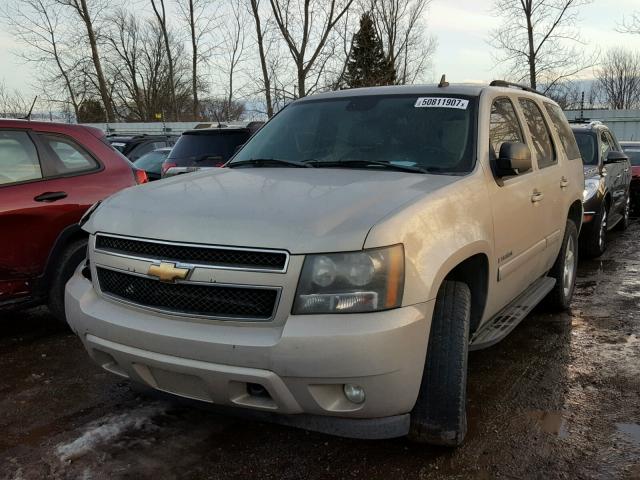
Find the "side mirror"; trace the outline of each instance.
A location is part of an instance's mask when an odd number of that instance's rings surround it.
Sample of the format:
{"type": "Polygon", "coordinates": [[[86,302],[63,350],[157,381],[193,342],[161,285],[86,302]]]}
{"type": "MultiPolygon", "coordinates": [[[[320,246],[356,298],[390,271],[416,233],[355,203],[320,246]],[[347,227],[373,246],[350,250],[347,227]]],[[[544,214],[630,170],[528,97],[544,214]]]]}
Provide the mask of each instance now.
{"type": "Polygon", "coordinates": [[[506,142],[501,145],[499,157],[496,162],[497,170],[496,174],[500,177],[518,175],[530,170],[532,165],[531,152],[529,148],[526,144],[517,142],[506,142]]]}
{"type": "Polygon", "coordinates": [[[628,159],[627,155],[622,152],[618,151],[611,150],[608,154],[606,159],[604,160],[604,164],[618,163],[627,161],[628,159]]]}

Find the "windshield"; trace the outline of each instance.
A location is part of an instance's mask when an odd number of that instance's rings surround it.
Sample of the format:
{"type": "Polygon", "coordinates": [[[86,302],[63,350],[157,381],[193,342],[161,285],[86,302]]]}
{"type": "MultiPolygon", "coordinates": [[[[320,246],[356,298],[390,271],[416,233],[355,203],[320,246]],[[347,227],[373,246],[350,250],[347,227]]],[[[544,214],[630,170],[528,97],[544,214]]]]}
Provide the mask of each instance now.
{"type": "Polygon", "coordinates": [[[574,132],[576,139],[583,161],[583,165],[598,165],[598,159],[596,142],[596,138],[593,134],[585,132],[574,132]]]}
{"type": "Polygon", "coordinates": [[[634,144],[634,146],[624,147],[623,146],[624,152],[629,158],[631,165],[636,166],[640,166],[640,145],[635,146],[634,144]]]}
{"type": "Polygon", "coordinates": [[[221,162],[226,162],[235,152],[237,148],[249,139],[249,133],[245,131],[236,130],[234,131],[220,131],[204,134],[192,134],[188,133],[181,136],[173,148],[168,158],[173,161],[182,160],[200,161],[210,157],[214,157],[221,162]]]}
{"type": "Polygon", "coordinates": [[[160,174],[162,162],[166,159],[169,153],[169,150],[157,150],[142,156],[133,163],[138,168],[144,170],[148,172],[156,173],[160,174]]]}
{"type": "MultiPolygon", "coordinates": [[[[335,162],[346,162],[345,167],[362,168],[368,162],[388,162],[394,165],[454,173],[469,172],[474,166],[473,151],[475,100],[471,97],[435,95],[379,95],[311,101],[292,104],[267,123],[237,155],[232,162],[256,159],[275,159],[304,162],[313,162],[314,166],[322,166],[323,161],[335,167],[335,162]]],[[[370,168],[381,168],[371,163],[370,168]]]]}

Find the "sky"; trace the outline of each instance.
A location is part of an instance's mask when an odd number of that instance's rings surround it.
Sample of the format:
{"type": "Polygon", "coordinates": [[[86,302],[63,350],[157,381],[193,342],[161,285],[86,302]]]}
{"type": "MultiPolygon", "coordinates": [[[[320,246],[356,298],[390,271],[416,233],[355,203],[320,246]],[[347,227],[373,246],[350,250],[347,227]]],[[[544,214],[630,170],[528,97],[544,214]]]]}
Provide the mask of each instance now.
{"type": "MultiPolygon", "coordinates": [[[[438,45],[433,61],[433,81],[445,72],[450,82],[486,82],[501,77],[502,70],[496,65],[487,42],[489,31],[499,25],[500,19],[493,14],[492,9],[493,0],[434,0],[426,16],[427,28],[436,38],[438,45]]],[[[581,30],[586,50],[593,51],[599,48],[602,52],[611,46],[621,46],[640,51],[640,35],[619,34],[615,30],[625,16],[629,16],[634,11],[640,11],[640,0],[594,0],[593,3],[583,8],[581,30]]],[[[23,65],[12,53],[16,45],[10,33],[4,28],[0,28],[0,82],[4,81],[8,88],[17,89],[26,94],[33,94],[29,83],[36,65],[23,65]]],[[[592,73],[587,71],[585,76],[589,77],[592,73]]]]}

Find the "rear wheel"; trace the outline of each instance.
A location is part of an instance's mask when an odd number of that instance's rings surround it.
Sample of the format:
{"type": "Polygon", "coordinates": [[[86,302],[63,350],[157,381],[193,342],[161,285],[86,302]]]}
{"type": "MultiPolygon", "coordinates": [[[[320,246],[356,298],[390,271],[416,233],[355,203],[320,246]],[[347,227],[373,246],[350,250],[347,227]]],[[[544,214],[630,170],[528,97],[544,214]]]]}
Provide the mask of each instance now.
{"type": "Polygon", "coordinates": [[[446,446],[458,446],[463,442],[467,429],[466,406],[467,370],[471,301],[471,293],[467,284],[455,281],[445,281],[438,292],[432,322],[426,361],[418,398],[411,414],[411,423],[410,438],[415,441],[446,446]]]}
{"type": "Polygon", "coordinates": [[[76,269],[86,258],[87,242],[86,238],[70,243],[65,249],[60,256],[54,267],[53,276],[49,292],[48,307],[51,312],[58,321],[66,324],[66,319],[64,301],[64,295],[66,283],[71,277],[76,269]]]}
{"type": "Polygon", "coordinates": [[[577,268],[578,252],[578,237],[577,228],[573,221],[568,220],[566,224],[565,232],[562,245],[557,258],[548,276],[556,279],[556,284],[546,297],[545,302],[550,309],[561,311],[569,308],[570,302],[574,291],[577,268]]]}
{"type": "Polygon", "coordinates": [[[606,202],[603,202],[598,213],[591,224],[584,227],[580,237],[580,248],[586,257],[593,258],[598,257],[603,254],[606,249],[607,245],[606,239],[608,227],[608,207],[606,202]]]}

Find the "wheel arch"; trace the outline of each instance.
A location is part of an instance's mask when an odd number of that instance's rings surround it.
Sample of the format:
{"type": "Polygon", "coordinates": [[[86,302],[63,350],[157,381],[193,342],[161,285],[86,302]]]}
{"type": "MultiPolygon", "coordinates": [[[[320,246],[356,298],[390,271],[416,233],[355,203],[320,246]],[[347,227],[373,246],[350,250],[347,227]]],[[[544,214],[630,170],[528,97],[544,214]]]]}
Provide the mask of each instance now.
{"type": "Polygon", "coordinates": [[[65,249],[72,243],[77,240],[88,238],[88,234],[77,224],[73,224],[66,227],[60,233],[56,239],[54,244],[48,256],[44,272],[39,283],[39,294],[46,297],[57,265],[57,260],[65,249]]]}
{"type": "Polygon", "coordinates": [[[583,212],[583,205],[580,200],[576,200],[570,207],[568,213],[567,218],[572,221],[573,221],[577,229],[579,235],[581,228],[582,224],[583,212]]]}
{"type": "Polygon", "coordinates": [[[471,332],[473,332],[479,325],[483,317],[488,297],[489,275],[489,256],[484,252],[478,252],[467,256],[462,260],[453,265],[449,266],[441,276],[437,286],[436,293],[445,280],[450,280],[459,281],[467,284],[471,292],[471,332]]]}

